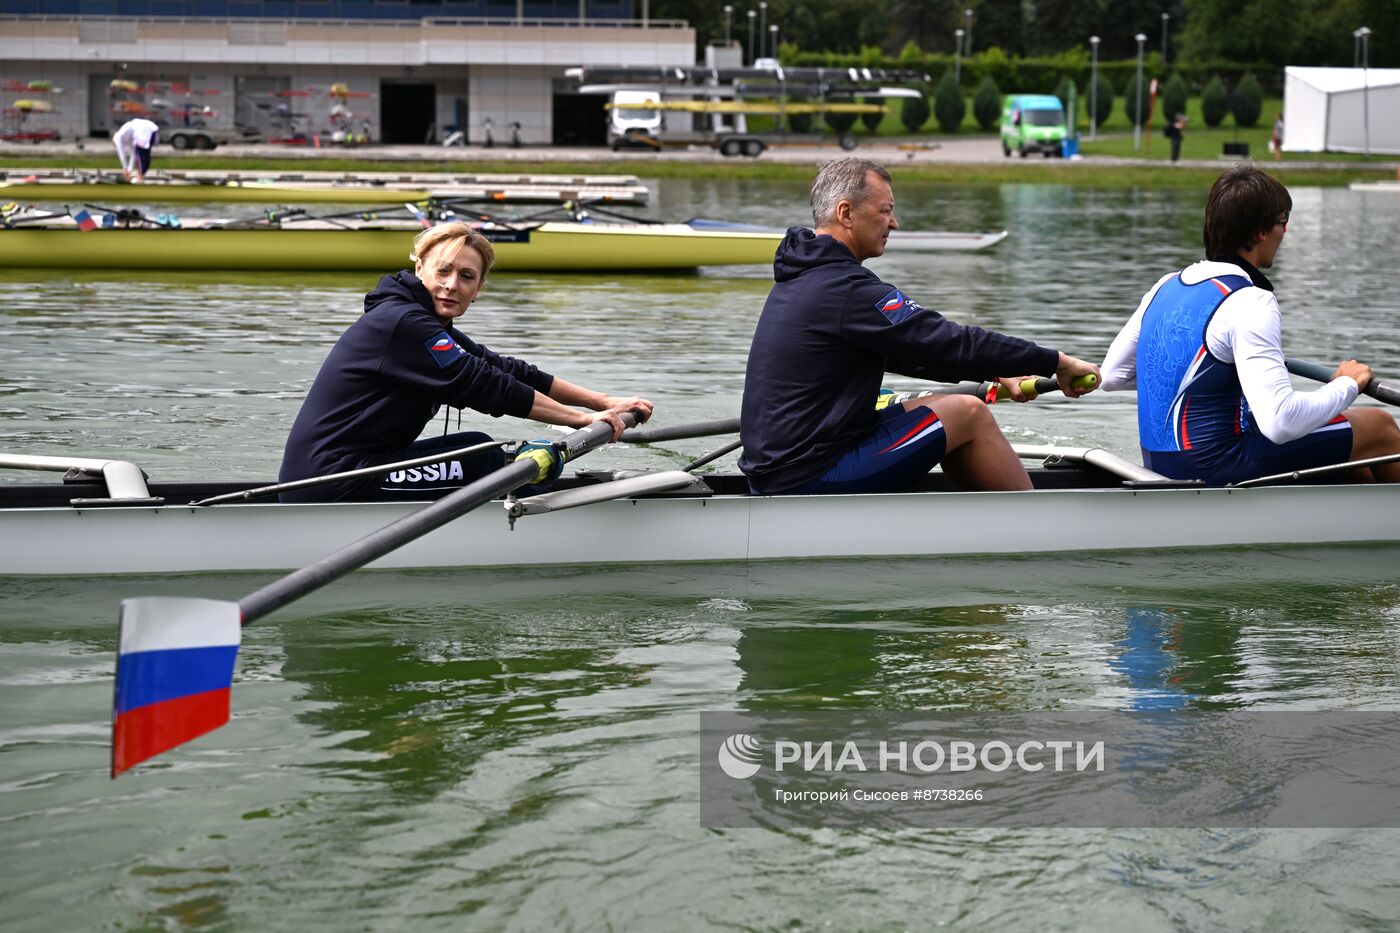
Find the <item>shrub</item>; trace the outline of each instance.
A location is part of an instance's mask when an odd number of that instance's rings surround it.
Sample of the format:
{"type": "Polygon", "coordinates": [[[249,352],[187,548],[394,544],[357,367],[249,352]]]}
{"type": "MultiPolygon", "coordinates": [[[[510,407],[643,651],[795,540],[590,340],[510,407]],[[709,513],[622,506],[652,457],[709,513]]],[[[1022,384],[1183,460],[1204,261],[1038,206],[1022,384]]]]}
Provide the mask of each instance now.
{"type": "Polygon", "coordinates": [[[952,71],[950,70],[944,73],[935,90],[934,114],[941,130],[950,133],[957,131],[966,114],[966,102],[952,71]]]}
{"type": "Polygon", "coordinates": [[[979,82],[973,99],[973,112],[978,125],[985,131],[991,131],[995,129],[1000,119],[1002,104],[1002,93],[994,79],[989,74],[979,82]]]}
{"type": "Polygon", "coordinates": [[[1148,101],[1147,88],[1145,82],[1140,95],[1137,76],[1135,74],[1127,80],[1123,91],[1125,112],[1131,124],[1142,127],[1145,118],[1148,101]]]}
{"type": "Polygon", "coordinates": [[[1221,124],[1228,112],[1227,99],[1225,87],[1219,75],[1211,76],[1202,93],[1201,104],[1203,118],[1207,127],[1215,128],[1221,124]]]}
{"type": "Polygon", "coordinates": [[[901,121],[906,130],[911,133],[918,132],[929,119],[931,112],[927,97],[922,93],[916,98],[907,98],[902,100],[901,113],[901,121]]]}
{"type": "Polygon", "coordinates": [[[1174,73],[1162,89],[1161,99],[1162,105],[1162,113],[1164,121],[1173,119],[1177,114],[1186,112],[1187,105],[1188,89],[1186,83],[1179,73],[1174,73]]]}
{"type": "Polygon", "coordinates": [[[849,132],[857,120],[857,115],[852,113],[826,111],[824,115],[825,122],[836,135],[843,135],[849,132]]]}
{"type": "Polygon", "coordinates": [[[1059,100],[1067,118],[1069,113],[1071,89],[1073,88],[1073,84],[1070,78],[1066,76],[1060,79],[1055,89],[1054,94],[1059,100]]]}
{"type": "MultiPolygon", "coordinates": [[[[877,131],[886,114],[878,112],[860,114],[860,119],[869,132],[873,134],[877,131]]],[[[886,102],[880,98],[865,98],[861,101],[866,104],[878,105],[882,105],[886,102]]]]}
{"type": "Polygon", "coordinates": [[[1263,101],[1263,94],[1262,89],[1252,73],[1247,73],[1240,81],[1236,89],[1238,95],[1235,113],[1235,119],[1238,126],[1245,127],[1252,127],[1257,125],[1262,111],[1263,101]]]}
{"type": "MultiPolygon", "coordinates": [[[[1101,126],[1111,114],[1114,101],[1114,94],[1112,84],[1103,74],[1098,74],[1095,84],[1097,88],[1095,98],[1092,102],[1095,111],[1091,116],[1095,127],[1101,126]]],[[[1087,112],[1090,102],[1086,101],[1085,107],[1087,112]]]]}

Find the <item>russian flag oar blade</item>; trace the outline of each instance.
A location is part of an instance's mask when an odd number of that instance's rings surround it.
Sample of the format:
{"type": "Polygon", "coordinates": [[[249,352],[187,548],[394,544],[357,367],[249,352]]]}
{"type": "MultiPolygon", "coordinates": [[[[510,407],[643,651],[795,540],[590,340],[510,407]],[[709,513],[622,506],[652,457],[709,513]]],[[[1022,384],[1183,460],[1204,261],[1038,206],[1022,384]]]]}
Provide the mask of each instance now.
{"type": "Polygon", "coordinates": [[[229,696],[241,635],[241,615],[238,603],[196,598],[151,597],[124,600],[120,609],[113,719],[111,775],[115,776],[148,759],[224,725],[229,719],[229,696]]]}

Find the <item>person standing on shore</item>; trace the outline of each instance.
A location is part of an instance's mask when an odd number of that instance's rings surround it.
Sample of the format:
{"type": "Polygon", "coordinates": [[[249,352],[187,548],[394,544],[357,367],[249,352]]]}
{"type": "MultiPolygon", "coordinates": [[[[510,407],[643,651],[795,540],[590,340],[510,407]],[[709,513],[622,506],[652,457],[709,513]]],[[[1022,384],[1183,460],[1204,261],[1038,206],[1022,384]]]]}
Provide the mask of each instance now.
{"type": "Polygon", "coordinates": [[[1270,142],[1270,149],[1276,162],[1281,160],[1284,125],[1282,114],[1278,113],[1274,122],[1270,142]]]}
{"type": "Polygon", "coordinates": [[[118,152],[124,180],[142,183],[150,168],[152,147],[159,143],[159,126],[150,119],[136,118],[125,123],[111,138],[118,152]]]}
{"type": "Polygon", "coordinates": [[[1164,128],[1164,135],[1170,140],[1171,148],[1170,162],[1175,163],[1179,161],[1183,137],[1183,131],[1187,118],[1185,114],[1179,112],[1164,128]]]}

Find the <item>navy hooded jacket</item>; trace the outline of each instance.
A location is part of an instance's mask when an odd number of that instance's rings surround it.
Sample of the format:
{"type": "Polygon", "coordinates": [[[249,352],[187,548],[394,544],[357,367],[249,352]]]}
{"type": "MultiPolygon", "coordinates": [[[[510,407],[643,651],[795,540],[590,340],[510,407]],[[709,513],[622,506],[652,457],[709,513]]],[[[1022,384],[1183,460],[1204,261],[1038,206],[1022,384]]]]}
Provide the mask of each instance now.
{"type": "Polygon", "coordinates": [[[471,408],[493,416],[529,416],[536,390],[547,395],[554,377],[521,360],[499,355],[439,320],[425,286],[409,271],[385,277],[365,298],[365,313],[344,332],[323,364],[298,415],[286,443],[279,481],[285,482],[387,462],[413,443],[442,405],[471,408]]]}
{"type": "Polygon", "coordinates": [[[738,464],[757,491],[779,493],[820,477],[878,423],[874,404],[886,372],[944,382],[1036,374],[1052,375],[1058,364],[1058,352],[1021,339],[955,323],[927,309],[858,263],[848,248],[837,239],[798,226],[789,229],[774,258],[775,281],[757,325],[748,361],[741,413],[742,456],[738,464]]]}

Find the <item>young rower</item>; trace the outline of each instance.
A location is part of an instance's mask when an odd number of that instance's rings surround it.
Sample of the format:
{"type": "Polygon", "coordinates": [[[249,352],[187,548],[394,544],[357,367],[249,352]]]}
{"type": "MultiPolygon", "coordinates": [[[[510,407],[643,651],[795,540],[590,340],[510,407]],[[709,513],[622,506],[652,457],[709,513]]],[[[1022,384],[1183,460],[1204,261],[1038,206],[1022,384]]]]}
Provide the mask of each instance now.
{"type": "MultiPolygon", "coordinates": [[[[810,193],[815,230],[793,226],[776,252],[774,284],[758,322],[748,362],[741,412],[743,454],[739,464],[755,494],[890,491],[907,488],[938,463],[961,486],[976,489],[1030,489],[1029,477],[983,401],[970,396],[948,395],[912,399],[876,412],[875,401],[886,371],[943,382],[992,379],[1009,373],[1055,375],[1065,396],[1077,397],[1087,392],[1070,384],[1075,377],[1099,372],[1094,365],[1025,340],[959,324],[923,307],[861,264],[883,254],[889,234],[897,228],[891,179],[885,168],[863,159],[847,158],[828,163],[819,171],[810,193]]],[[[1018,377],[1000,379],[1017,402],[1025,400],[1018,377]]]]}
{"type": "MultiPolygon", "coordinates": [[[[1208,194],[1203,235],[1206,260],[1164,276],[1150,289],[1111,346],[1102,365],[1105,391],[1137,389],[1140,442],[1145,466],[1166,476],[1224,485],[1256,477],[1400,453],[1400,429],[1388,413],[1376,408],[1348,409],[1372,377],[1370,368],[1352,359],[1339,364],[1330,383],[1308,393],[1293,390],[1282,349],[1281,311],[1270,280],[1260,270],[1270,268],[1288,228],[1293,203],[1284,185],[1253,165],[1240,165],[1221,174],[1208,194]]],[[[1349,471],[1358,480],[1400,482],[1400,462],[1349,471]]]]}
{"type": "MultiPolygon", "coordinates": [[[[637,397],[620,398],[577,386],[519,359],[503,356],[471,340],[455,326],[478,295],[495,258],[491,242],[466,224],[455,221],[425,229],[413,242],[414,271],[387,276],[365,297],[365,313],[344,332],[323,364],[288,436],[279,481],[286,482],[405,460],[491,441],[481,432],[444,433],[441,437],[414,441],[442,406],[473,409],[496,417],[507,415],[576,428],[606,420],[616,440],[625,428],[620,415],[634,408],[649,416],[653,403],[637,397]]],[[[421,467],[282,493],[282,501],[299,502],[438,499],[505,464],[498,448],[421,467]]]]}

